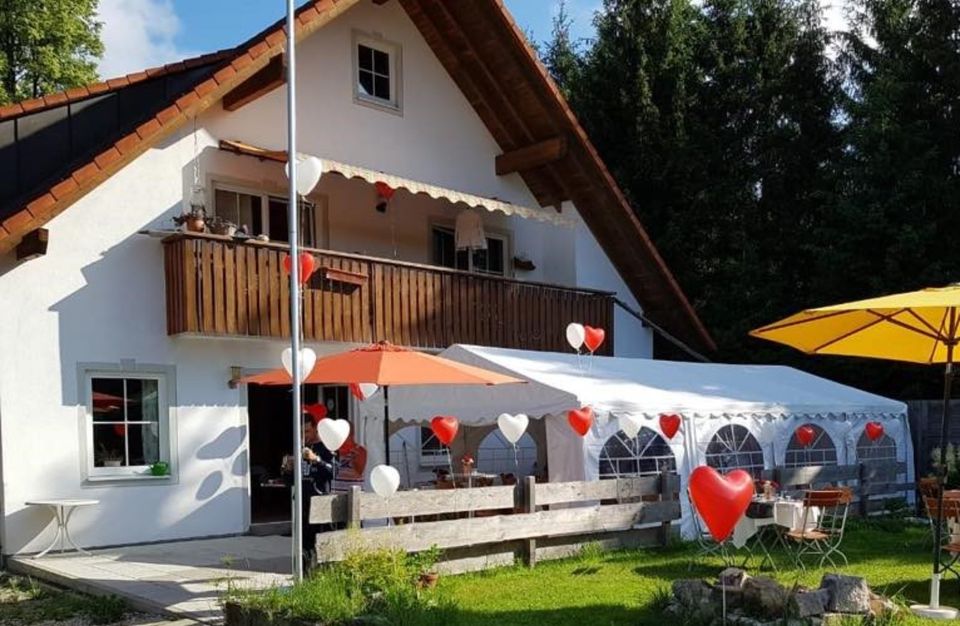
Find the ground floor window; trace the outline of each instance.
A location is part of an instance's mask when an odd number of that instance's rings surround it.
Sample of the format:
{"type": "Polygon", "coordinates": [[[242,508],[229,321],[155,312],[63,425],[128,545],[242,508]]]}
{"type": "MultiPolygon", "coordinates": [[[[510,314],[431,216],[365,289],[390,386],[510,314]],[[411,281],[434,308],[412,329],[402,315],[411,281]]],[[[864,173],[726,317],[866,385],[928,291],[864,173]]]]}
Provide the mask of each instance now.
{"type": "Polygon", "coordinates": [[[838,461],[837,448],[829,434],[822,427],[812,424],[803,425],[812,429],[815,436],[809,445],[803,446],[798,440],[795,433],[791,435],[785,454],[784,466],[789,467],[799,467],[811,465],[836,465],[838,461]]]}
{"type": "Polygon", "coordinates": [[[756,477],[760,475],[764,468],[763,451],[758,441],[749,431],[746,427],[739,425],[728,425],[720,428],[710,441],[706,451],[706,464],[723,472],[735,469],[744,469],[756,477]]]}
{"type": "Polygon", "coordinates": [[[168,406],[166,399],[166,376],[159,374],[127,374],[108,372],[98,373],[90,372],[86,376],[87,408],[88,471],[90,476],[107,476],[145,474],[147,469],[159,462],[170,462],[168,406]]]}
{"type": "Polygon", "coordinates": [[[652,475],[664,472],[676,473],[676,458],[666,441],[657,433],[651,429],[643,427],[635,438],[631,439],[621,430],[607,440],[601,451],[599,463],[599,475],[601,479],[608,479],[632,476],[641,476],[652,475]]]}

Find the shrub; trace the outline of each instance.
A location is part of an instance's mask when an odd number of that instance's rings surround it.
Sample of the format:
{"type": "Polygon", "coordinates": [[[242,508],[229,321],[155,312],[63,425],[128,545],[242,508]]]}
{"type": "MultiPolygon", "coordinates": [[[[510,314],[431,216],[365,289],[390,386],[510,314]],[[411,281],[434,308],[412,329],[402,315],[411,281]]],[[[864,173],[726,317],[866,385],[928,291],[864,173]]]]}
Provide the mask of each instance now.
{"type": "Polygon", "coordinates": [[[226,602],[238,604],[246,609],[264,612],[273,619],[313,621],[331,625],[347,624],[360,618],[403,626],[425,623],[440,623],[453,608],[453,603],[443,600],[435,590],[419,589],[417,583],[422,572],[432,568],[439,558],[439,550],[432,549],[421,555],[411,556],[399,550],[384,549],[370,550],[355,549],[350,551],[342,562],[319,568],[303,581],[288,588],[276,588],[264,591],[229,589],[224,598],[226,602]]]}

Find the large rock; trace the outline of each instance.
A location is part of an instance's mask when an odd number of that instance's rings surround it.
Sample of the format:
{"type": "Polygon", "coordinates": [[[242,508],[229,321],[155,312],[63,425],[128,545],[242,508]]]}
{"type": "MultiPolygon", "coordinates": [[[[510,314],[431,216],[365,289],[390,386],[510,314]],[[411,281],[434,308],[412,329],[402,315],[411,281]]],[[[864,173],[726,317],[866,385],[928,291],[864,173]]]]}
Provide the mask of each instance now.
{"type": "Polygon", "coordinates": [[[801,590],[794,594],[789,601],[790,609],[789,613],[794,616],[801,618],[817,617],[824,614],[830,599],[830,595],[828,591],[823,589],[813,590],[801,590]]]}
{"type": "Polygon", "coordinates": [[[728,567],[719,574],[718,581],[718,585],[729,589],[734,588],[738,589],[742,588],[746,580],[750,578],[750,577],[744,570],[733,567],[728,567]]]}
{"type": "Polygon", "coordinates": [[[675,580],[672,584],[672,592],[674,597],[680,605],[689,608],[697,608],[705,604],[709,604],[712,593],[712,587],[702,580],[696,579],[681,579],[675,580]]]}
{"type": "Polygon", "coordinates": [[[747,578],[743,587],[743,604],[750,614],[766,617],[782,617],[789,599],[789,594],[787,590],[775,581],[766,577],[747,578]]]}
{"type": "Polygon", "coordinates": [[[869,613],[871,609],[871,592],[864,578],[834,574],[828,574],[823,577],[820,588],[829,592],[830,596],[827,611],[834,613],[842,613],[865,614],[869,613]]]}

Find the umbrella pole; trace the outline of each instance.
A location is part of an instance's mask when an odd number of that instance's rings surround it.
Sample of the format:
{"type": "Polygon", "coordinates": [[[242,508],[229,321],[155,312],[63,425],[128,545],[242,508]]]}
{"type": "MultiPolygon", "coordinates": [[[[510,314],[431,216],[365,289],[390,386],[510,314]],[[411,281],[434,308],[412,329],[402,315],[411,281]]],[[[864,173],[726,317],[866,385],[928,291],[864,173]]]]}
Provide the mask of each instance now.
{"type": "Polygon", "coordinates": [[[389,441],[390,437],[389,428],[389,385],[383,386],[384,410],[384,424],[383,428],[384,446],[385,459],[384,462],[385,465],[390,465],[389,448],[389,441]]]}
{"type": "MultiPolygon", "coordinates": [[[[945,489],[946,467],[946,447],[949,436],[950,403],[952,392],[954,349],[953,343],[947,343],[947,362],[945,370],[943,408],[941,425],[940,448],[940,464],[938,470],[937,521],[935,528],[933,575],[931,580],[930,605],[912,607],[914,613],[927,618],[949,620],[956,619],[958,613],[956,609],[940,606],[941,557],[943,521],[943,496],[945,489]]],[[[951,342],[956,330],[956,312],[951,309],[950,316],[951,320],[950,330],[951,342]]]]}
{"type": "MultiPolygon", "coordinates": [[[[940,460],[938,472],[937,521],[935,528],[935,540],[934,577],[933,584],[939,592],[939,585],[941,561],[941,555],[943,524],[943,498],[945,489],[947,453],[946,447],[949,437],[950,402],[952,393],[953,370],[952,355],[952,346],[947,350],[951,352],[950,359],[946,366],[945,371],[943,409],[941,423],[940,448],[940,460]]],[[[939,605],[939,593],[932,595],[931,605],[935,607],[939,605]]]]}

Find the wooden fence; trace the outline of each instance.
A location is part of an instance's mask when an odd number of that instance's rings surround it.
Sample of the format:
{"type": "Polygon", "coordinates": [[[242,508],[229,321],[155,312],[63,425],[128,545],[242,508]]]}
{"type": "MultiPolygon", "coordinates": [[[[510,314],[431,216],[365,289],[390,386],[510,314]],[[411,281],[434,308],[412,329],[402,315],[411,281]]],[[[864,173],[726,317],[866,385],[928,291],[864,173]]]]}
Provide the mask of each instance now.
{"type": "Polygon", "coordinates": [[[513,563],[518,554],[531,567],[539,560],[574,555],[584,544],[597,542],[606,548],[667,543],[672,522],[681,518],[678,475],[664,475],[588,482],[536,483],[532,477],[514,486],[499,486],[465,489],[405,491],[386,498],[354,488],[349,494],[315,497],[311,501],[310,519],[311,523],[344,525],[346,529],[317,535],[317,558],[319,562],[341,561],[352,548],[391,547],[415,553],[436,546],[443,551],[445,571],[457,572],[513,563]],[[393,519],[394,525],[360,528],[363,521],[393,519]]]}
{"type": "Polygon", "coordinates": [[[906,482],[907,464],[902,462],[874,462],[839,466],[824,466],[780,467],[762,472],[762,479],[778,482],[783,491],[797,495],[804,489],[825,486],[844,485],[852,488],[855,496],[856,512],[862,517],[885,509],[889,500],[908,495],[916,490],[916,482],[906,482]]]}

